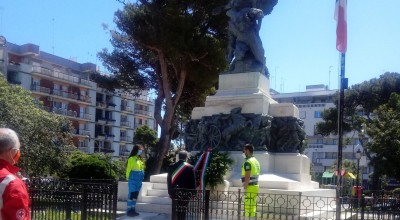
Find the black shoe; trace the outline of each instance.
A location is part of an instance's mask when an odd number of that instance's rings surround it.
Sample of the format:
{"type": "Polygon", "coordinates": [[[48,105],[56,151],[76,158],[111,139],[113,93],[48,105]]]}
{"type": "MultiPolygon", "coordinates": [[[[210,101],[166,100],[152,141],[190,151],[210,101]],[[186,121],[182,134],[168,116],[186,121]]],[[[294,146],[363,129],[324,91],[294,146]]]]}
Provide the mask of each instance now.
{"type": "Polygon", "coordinates": [[[127,216],[131,217],[135,217],[136,216],[140,214],[138,213],[134,210],[129,210],[127,214],[127,216]]]}

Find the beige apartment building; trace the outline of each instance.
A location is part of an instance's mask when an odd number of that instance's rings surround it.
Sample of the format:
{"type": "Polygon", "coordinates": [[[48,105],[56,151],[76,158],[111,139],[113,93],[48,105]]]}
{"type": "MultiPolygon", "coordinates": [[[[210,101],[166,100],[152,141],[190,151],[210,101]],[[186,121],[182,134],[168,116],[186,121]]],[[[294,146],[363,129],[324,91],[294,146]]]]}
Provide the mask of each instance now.
{"type": "Polygon", "coordinates": [[[154,100],[148,96],[148,92],[144,92],[138,97],[134,97],[127,91],[117,90],[110,92],[100,87],[88,77],[90,73],[98,71],[98,67],[92,63],[80,63],[51,54],[40,50],[39,46],[31,43],[20,45],[7,42],[0,46],[0,70],[9,83],[21,86],[26,90],[30,91],[37,105],[46,111],[61,115],[71,120],[73,127],[73,142],[78,149],[89,154],[96,152],[112,153],[115,158],[127,158],[133,146],[134,131],[138,126],[146,125],[157,131],[157,125],[154,119],[154,100]]]}

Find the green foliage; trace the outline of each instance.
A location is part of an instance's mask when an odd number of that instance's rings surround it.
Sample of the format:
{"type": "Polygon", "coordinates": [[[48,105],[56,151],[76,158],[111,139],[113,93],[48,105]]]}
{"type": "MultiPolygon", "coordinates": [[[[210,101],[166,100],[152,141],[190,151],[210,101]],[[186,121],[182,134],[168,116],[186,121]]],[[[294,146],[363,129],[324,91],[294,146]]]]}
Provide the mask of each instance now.
{"type": "Polygon", "coordinates": [[[147,157],[149,155],[151,151],[155,146],[158,141],[157,134],[157,132],[149,127],[148,125],[142,125],[144,126],[139,126],[135,131],[135,133],[133,141],[134,144],[138,144],[143,146],[147,157]]]}
{"type": "MultiPolygon", "coordinates": [[[[219,152],[216,150],[214,150],[210,152],[210,157],[208,166],[205,175],[205,184],[212,189],[215,189],[216,186],[223,183],[225,174],[230,170],[230,166],[232,165],[234,161],[229,157],[229,152],[219,152]]],[[[202,153],[203,152],[200,152],[190,157],[188,161],[190,164],[195,165],[199,159],[202,153]]],[[[200,171],[199,169],[197,173],[196,171],[196,179],[197,183],[199,183],[200,177],[200,171]]]]}
{"type": "Polygon", "coordinates": [[[96,153],[92,155],[88,155],[83,153],[79,151],[75,151],[71,156],[70,160],[71,159],[69,167],[65,173],[66,177],[70,178],[79,179],[118,179],[118,176],[112,168],[111,162],[112,161],[108,160],[109,156],[100,153],[96,153]]]}
{"type": "Polygon", "coordinates": [[[385,174],[393,178],[400,179],[400,104],[400,94],[392,93],[387,103],[382,105],[374,112],[375,116],[368,124],[366,131],[369,137],[372,138],[372,142],[368,146],[368,150],[376,154],[372,159],[371,162],[377,170],[379,170],[381,175],[385,174]]]}
{"type": "MultiPolygon", "coordinates": [[[[366,155],[371,161],[371,163],[374,167],[374,175],[371,176],[371,182],[374,186],[378,186],[379,181],[379,177],[386,174],[394,178],[400,179],[400,158],[400,145],[400,133],[400,124],[399,108],[400,80],[400,74],[387,72],[379,77],[354,85],[349,89],[345,91],[344,104],[344,116],[343,132],[347,133],[352,131],[357,132],[366,155]],[[372,141],[368,143],[368,138],[360,131],[365,130],[372,141]],[[362,112],[362,116],[358,114],[362,112]]],[[[337,134],[337,107],[336,107],[325,110],[322,114],[324,121],[316,124],[317,133],[324,135],[337,134]]],[[[337,106],[338,92],[334,97],[336,106],[337,106]]]]}
{"type": "Polygon", "coordinates": [[[119,180],[126,180],[126,170],[127,162],[125,161],[117,160],[113,160],[112,163],[112,168],[114,172],[115,172],[118,177],[119,180]]]}
{"type": "Polygon", "coordinates": [[[400,188],[395,188],[392,192],[393,194],[399,196],[400,194],[400,188]]]}
{"type": "Polygon", "coordinates": [[[227,4],[225,0],[206,1],[190,0],[182,1],[172,0],[164,1],[140,1],[125,4],[123,9],[116,12],[114,20],[118,29],[111,32],[112,36],[111,42],[114,48],[112,52],[102,51],[99,55],[108,70],[115,75],[120,87],[127,89],[146,90],[154,90],[157,95],[155,102],[155,120],[161,127],[161,137],[155,149],[155,159],[152,173],[158,173],[162,165],[163,158],[167,154],[171,139],[176,134],[177,126],[176,120],[178,108],[180,114],[189,115],[193,107],[203,105],[206,96],[210,94],[217,82],[219,73],[223,71],[228,67],[225,57],[225,50],[227,43],[227,24],[228,18],[223,13],[213,16],[212,12],[216,7],[227,4]]]}
{"type": "Polygon", "coordinates": [[[74,148],[72,141],[72,136],[70,132],[71,126],[69,121],[63,117],[53,113],[49,113],[41,109],[37,108],[32,97],[30,96],[30,92],[26,91],[20,86],[10,86],[0,73],[0,127],[7,127],[16,131],[19,136],[21,144],[21,158],[17,165],[25,175],[32,176],[37,176],[62,172],[69,159],[65,151],[69,151],[74,148]]]}

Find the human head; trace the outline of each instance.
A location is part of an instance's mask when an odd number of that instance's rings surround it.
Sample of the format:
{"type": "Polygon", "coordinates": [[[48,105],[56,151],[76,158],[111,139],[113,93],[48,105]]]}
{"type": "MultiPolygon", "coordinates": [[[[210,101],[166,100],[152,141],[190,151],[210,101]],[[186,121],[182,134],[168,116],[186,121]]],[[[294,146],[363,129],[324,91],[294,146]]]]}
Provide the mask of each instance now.
{"type": "Polygon", "coordinates": [[[19,155],[17,159],[15,155],[19,154],[20,142],[16,132],[8,128],[0,128],[0,158],[10,163],[11,164],[15,164],[19,157],[19,155]]]}
{"type": "Polygon", "coordinates": [[[139,145],[134,145],[134,146],[131,152],[130,156],[134,156],[138,155],[139,150],[142,150],[142,147],[139,145]]]}
{"type": "Polygon", "coordinates": [[[179,160],[183,160],[186,161],[188,157],[188,155],[187,151],[183,150],[182,149],[179,153],[179,160]]]}
{"type": "Polygon", "coordinates": [[[246,156],[250,156],[253,155],[254,147],[252,144],[246,144],[243,148],[243,154],[244,152],[246,156]]]}

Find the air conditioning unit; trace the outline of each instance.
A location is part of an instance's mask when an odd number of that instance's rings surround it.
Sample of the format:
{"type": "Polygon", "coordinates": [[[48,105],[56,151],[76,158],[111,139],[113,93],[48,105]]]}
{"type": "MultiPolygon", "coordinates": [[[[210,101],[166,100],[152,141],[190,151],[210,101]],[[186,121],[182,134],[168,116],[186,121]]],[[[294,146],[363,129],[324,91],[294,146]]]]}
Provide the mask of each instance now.
{"type": "Polygon", "coordinates": [[[53,101],[53,97],[47,97],[48,102],[49,101],[53,101]]]}

